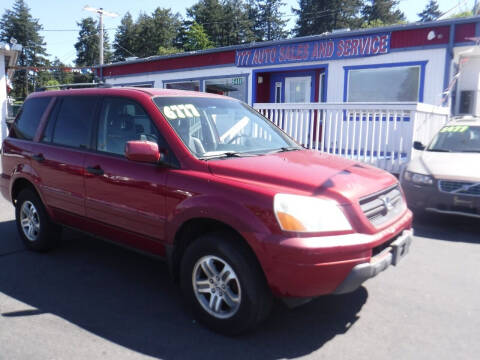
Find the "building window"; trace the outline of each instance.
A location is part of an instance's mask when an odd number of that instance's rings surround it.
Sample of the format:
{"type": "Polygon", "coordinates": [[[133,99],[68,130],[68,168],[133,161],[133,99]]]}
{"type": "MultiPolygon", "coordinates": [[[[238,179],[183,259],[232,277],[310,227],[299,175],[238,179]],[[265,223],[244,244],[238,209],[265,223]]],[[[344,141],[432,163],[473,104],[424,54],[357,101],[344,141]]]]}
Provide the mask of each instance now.
{"type": "Polygon", "coordinates": [[[275,103],[281,103],[282,86],[282,82],[276,82],[275,85],[275,103]]]}
{"type": "Polygon", "coordinates": [[[246,80],[244,76],[238,77],[221,78],[213,79],[205,79],[205,92],[218,94],[232,97],[245,102],[247,101],[246,96],[246,80]]]}
{"type": "Polygon", "coordinates": [[[200,82],[201,81],[198,80],[194,81],[174,82],[164,83],[164,88],[169,89],[185,90],[194,91],[200,91],[200,82]]]}
{"type": "Polygon", "coordinates": [[[318,98],[318,102],[325,102],[325,94],[324,90],[326,85],[326,79],[325,72],[323,72],[319,74],[319,81],[318,98]]]}
{"type": "Polygon", "coordinates": [[[422,101],[420,93],[420,88],[421,66],[416,65],[412,66],[403,66],[381,67],[357,69],[348,69],[348,87],[346,100],[349,102],[383,102],[422,101]]]}

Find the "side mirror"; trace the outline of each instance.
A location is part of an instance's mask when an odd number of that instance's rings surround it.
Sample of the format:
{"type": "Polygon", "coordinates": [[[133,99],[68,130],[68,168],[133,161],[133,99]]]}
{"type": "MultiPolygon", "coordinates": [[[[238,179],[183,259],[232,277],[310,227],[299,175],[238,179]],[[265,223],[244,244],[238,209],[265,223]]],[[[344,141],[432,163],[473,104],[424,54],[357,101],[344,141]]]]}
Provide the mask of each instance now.
{"type": "Polygon", "coordinates": [[[160,152],[157,144],[153,142],[147,141],[127,141],[125,148],[125,154],[127,159],[133,161],[137,162],[154,163],[158,163],[163,159],[164,155],[160,152]]]}
{"type": "Polygon", "coordinates": [[[425,147],[420,141],[414,141],[413,143],[413,147],[416,151],[417,150],[423,151],[425,148],[425,147]]]}

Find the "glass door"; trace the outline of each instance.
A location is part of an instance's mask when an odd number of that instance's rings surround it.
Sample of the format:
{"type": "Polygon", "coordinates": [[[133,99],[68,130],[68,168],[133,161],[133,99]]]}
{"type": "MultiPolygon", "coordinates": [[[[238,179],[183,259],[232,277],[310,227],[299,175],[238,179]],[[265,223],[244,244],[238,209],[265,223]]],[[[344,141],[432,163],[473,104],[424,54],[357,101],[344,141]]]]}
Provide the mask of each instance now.
{"type": "Polygon", "coordinates": [[[285,103],[309,103],[311,99],[311,76],[304,77],[285,77],[285,103]]]}

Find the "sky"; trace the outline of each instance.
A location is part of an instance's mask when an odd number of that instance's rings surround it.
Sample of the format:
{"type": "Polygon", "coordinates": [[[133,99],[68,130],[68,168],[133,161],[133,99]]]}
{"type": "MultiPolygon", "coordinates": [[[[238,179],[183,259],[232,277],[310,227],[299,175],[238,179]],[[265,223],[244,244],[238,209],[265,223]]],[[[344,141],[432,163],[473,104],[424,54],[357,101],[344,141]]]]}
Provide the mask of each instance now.
{"type": "MultiPolygon", "coordinates": [[[[26,4],[30,7],[32,16],[38,19],[44,30],[41,33],[46,43],[47,51],[52,60],[57,56],[63,63],[72,64],[76,56],[74,45],[77,40],[79,27],[75,24],[85,17],[92,16],[96,17],[96,14],[81,9],[86,5],[96,8],[101,7],[108,11],[116,13],[120,15],[115,18],[104,17],[104,26],[108,30],[110,42],[114,39],[115,31],[125,13],[129,11],[135,20],[141,12],[152,13],[155,8],[159,7],[171,8],[173,12],[177,12],[185,17],[185,9],[195,4],[199,0],[178,0],[172,1],[150,0],[135,0],[131,1],[105,0],[26,0],[26,4]]],[[[429,0],[400,0],[399,9],[404,12],[409,22],[413,22],[418,20],[417,14],[424,9],[429,0]]],[[[437,0],[441,11],[445,12],[457,4],[464,3],[458,10],[465,11],[473,8],[474,0],[437,0]]],[[[290,7],[297,7],[298,0],[284,0],[286,4],[283,10],[289,20],[289,28],[293,27],[295,20],[290,7]]],[[[11,9],[15,0],[2,0],[0,11],[2,16],[6,9],[11,9]]]]}

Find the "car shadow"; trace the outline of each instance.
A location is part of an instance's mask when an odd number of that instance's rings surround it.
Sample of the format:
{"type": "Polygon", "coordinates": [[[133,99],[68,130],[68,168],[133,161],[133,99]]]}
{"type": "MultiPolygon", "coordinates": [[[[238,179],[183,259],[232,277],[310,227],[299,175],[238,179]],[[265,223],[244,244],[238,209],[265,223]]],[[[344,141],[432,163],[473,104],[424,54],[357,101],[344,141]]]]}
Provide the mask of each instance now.
{"type": "Polygon", "coordinates": [[[430,213],[421,213],[419,214],[414,214],[414,220],[413,224],[415,236],[417,236],[446,241],[475,243],[480,244],[480,223],[478,219],[465,217],[430,213]],[[451,232],[454,228],[455,232],[451,232]]]}
{"type": "MultiPolygon", "coordinates": [[[[75,232],[66,230],[60,247],[52,252],[40,254],[20,250],[0,257],[0,292],[31,306],[33,309],[0,313],[0,318],[26,317],[46,313],[54,314],[102,338],[143,354],[164,359],[203,358],[227,358],[231,359],[260,358],[267,359],[292,358],[312,353],[337,335],[345,333],[360,318],[358,314],[368,297],[367,290],[362,287],[352,294],[323,297],[301,307],[290,310],[277,302],[269,319],[255,331],[238,337],[227,337],[216,334],[198,325],[184,305],[177,287],[169,278],[166,265],[160,261],[149,258],[97,240],[75,232]]],[[[0,223],[0,231],[14,226],[13,222],[0,223]]],[[[21,249],[20,240],[16,237],[16,249],[21,249]]]]}

